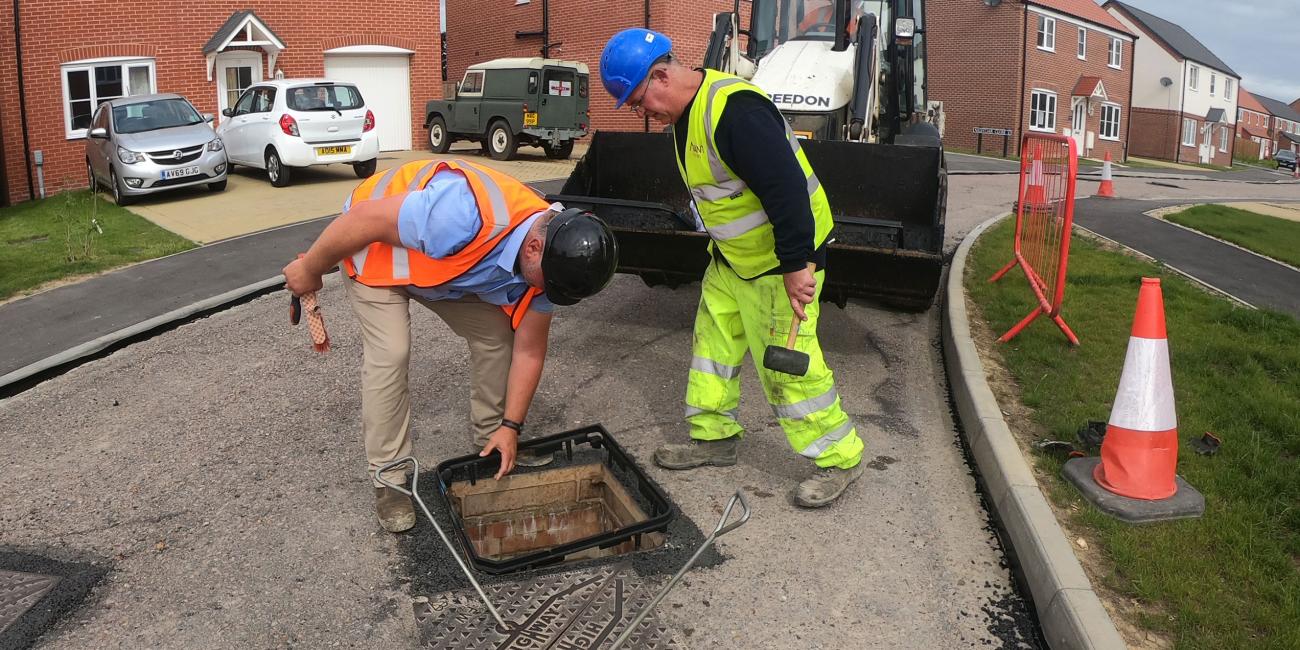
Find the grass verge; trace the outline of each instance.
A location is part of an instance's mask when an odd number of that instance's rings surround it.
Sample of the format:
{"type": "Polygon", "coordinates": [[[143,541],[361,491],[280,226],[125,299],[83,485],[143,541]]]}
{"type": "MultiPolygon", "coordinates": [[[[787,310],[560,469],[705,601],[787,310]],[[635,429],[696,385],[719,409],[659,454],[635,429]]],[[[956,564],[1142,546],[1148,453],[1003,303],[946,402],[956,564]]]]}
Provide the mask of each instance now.
{"type": "MultiPolygon", "coordinates": [[[[1121,373],[1141,276],[1162,278],[1180,435],[1179,473],[1206,495],[1207,509],[1204,518],[1142,527],[1128,526],[1095,510],[1060,478],[1060,460],[1036,453],[1027,454],[1046,477],[1044,489],[1073,529],[1086,530],[1097,540],[1105,569],[1092,577],[1108,590],[1139,605],[1119,609],[1136,612],[1131,623],[1172,639],[1178,648],[1300,648],[1300,344],[1300,323],[1286,315],[1241,308],[1204,292],[1158,266],[1105,250],[1090,240],[1074,238],[1063,316],[1083,341],[1073,349],[1051,322],[1041,319],[1009,343],[995,347],[1030,412],[1031,427],[1051,438],[1073,440],[1075,431],[1089,419],[1106,420],[1121,373]],[[1185,441],[1211,430],[1225,441],[1218,455],[1194,455],[1185,441]]],[[[1018,270],[994,285],[985,280],[1011,257],[1012,219],[988,231],[973,249],[964,285],[993,332],[1003,333],[1032,309],[1031,293],[1018,270]]]]}
{"type": "Polygon", "coordinates": [[[1300,266],[1300,223],[1222,205],[1202,205],[1164,216],[1167,220],[1233,243],[1260,254],[1296,266],[1300,266]]]}
{"type": "Polygon", "coordinates": [[[155,258],[192,248],[196,245],[98,196],[84,190],[64,193],[51,197],[0,209],[0,301],[50,282],[76,276],[95,273],[132,263],[155,258]]]}

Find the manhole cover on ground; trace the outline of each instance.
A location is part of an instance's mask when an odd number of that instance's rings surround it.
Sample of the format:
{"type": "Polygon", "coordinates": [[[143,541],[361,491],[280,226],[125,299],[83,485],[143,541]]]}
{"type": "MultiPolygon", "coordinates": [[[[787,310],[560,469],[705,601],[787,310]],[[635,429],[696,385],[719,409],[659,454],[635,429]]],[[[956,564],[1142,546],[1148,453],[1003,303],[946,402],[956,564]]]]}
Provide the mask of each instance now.
{"type": "MultiPolygon", "coordinates": [[[[588,570],[545,575],[523,582],[509,582],[485,586],[485,590],[503,618],[520,625],[515,630],[499,631],[491,616],[472,590],[442,594],[414,604],[423,646],[436,649],[496,650],[591,649],[605,647],[612,643],[653,597],[656,588],[647,585],[624,564],[588,570]]],[[[625,647],[657,650],[679,647],[673,642],[670,628],[658,621],[652,611],[632,635],[625,647]]]]}
{"type": "Polygon", "coordinates": [[[89,564],[62,562],[39,556],[0,549],[0,648],[25,648],[35,642],[41,633],[81,603],[94,585],[106,573],[103,568],[89,564]]]}
{"type": "Polygon", "coordinates": [[[59,582],[60,578],[56,576],[11,571],[0,569],[0,632],[6,630],[34,605],[59,582]]]}

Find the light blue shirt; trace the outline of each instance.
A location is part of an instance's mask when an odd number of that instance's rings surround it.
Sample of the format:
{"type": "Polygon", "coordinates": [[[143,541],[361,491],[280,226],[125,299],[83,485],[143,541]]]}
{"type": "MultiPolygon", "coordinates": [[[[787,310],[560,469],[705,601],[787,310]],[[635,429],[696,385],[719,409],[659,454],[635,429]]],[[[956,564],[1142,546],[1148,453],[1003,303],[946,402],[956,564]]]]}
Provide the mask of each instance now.
{"type": "MultiPolygon", "coordinates": [[[[463,176],[454,171],[444,170],[435,174],[424,190],[410,193],[403,201],[398,218],[399,237],[403,246],[436,259],[446,258],[463,249],[479,232],[482,221],[472,190],[463,176]]],[[[497,305],[516,304],[530,287],[522,275],[516,272],[516,260],[530,228],[541,215],[540,213],[529,218],[513,230],[477,263],[465,272],[446,283],[431,287],[407,286],[408,293],[429,300],[453,300],[472,294],[489,303],[497,305]]],[[[545,313],[553,312],[554,306],[542,292],[531,301],[530,308],[545,313]]]]}

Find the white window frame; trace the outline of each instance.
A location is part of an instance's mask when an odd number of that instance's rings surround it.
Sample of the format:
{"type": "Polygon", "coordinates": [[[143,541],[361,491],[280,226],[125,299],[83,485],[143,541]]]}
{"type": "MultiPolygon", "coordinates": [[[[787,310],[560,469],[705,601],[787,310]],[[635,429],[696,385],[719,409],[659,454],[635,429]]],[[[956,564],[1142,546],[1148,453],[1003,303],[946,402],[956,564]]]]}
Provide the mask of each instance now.
{"type": "Polygon", "coordinates": [[[1108,66],[1115,69],[1121,69],[1122,65],[1123,40],[1112,36],[1108,53],[1108,66]]]}
{"type": "Polygon", "coordinates": [[[1228,152],[1228,139],[1229,129],[1226,127],[1220,127],[1219,150],[1221,152],[1228,152]]]}
{"type": "Polygon", "coordinates": [[[1122,107],[1118,104],[1106,102],[1101,105],[1098,137],[1103,140],[1118,141],[1119,137],[1122,115],[1122,107]],[[1107,120],[1106,118],[1108,111],[1113,111],[1114,118],[1113,122],[1114,136],[1107,135],[1107,120]]]}
{"type": "Polygon", "coordinates": [[[70,72],[85,71],[89,77],[91,109],[92,119],[101,102],[97,96],[94,77],[96,68],[117,66],[122,69],[123,97],[141,93],[131,93],[129,68],[147,65],[149,72],[149,92],[156,92],[156,63],[154,58],[133,57],[109,57],[62,63],[60,71],[65,133],[65,138],[69,140],[85,138],[89,129],[72,129],[72,114],[68,80],[70,72]]]}
{"type": "Polygon", "coordinates": [[[1055,53],[1056,19],[1042,14],[1039,15],[1038,36],[1038,49],[1055,53]]]}
{"type": "Polygon", "coordinates": [[[483,93],[483,89],[486,75],[484,70],[468,70],[463,77],[457,89],[457,96],[481,97],[483,93]],[[460,90],[471,75],[477,75],[479,78],[479,90],[474,92],[464,92],[460,90]]]}
{"type": "Polygon", "coordinates": [[[1083,27],[1078,27],[1078,45],[1077,58],[1081,60],[1086,60],[1087,46],[1087,30],[1083,27]]]}
{"type": "Polygon", "coordinates": [[[1200,67],[1195,65],[1189,65],[1188,80],[1188,89],[1192,91],[1199,91],[1199,77],[1200,67]]]}
{"type": "Polygon", "coordinates": [[[1234,80],[1230,77],[1225,77],[1224,88],[1224,98],[1229,100],[1233,100],[1234,86],[1234,80]]]}
{"type": "Polygon", "coordinates": [[[1197,128],[1196,121],[1190,118],[1183,118],[1183,123],[1181,143],[1184,146],[1196,146],[1196,135],[1197,128]]]}
{"type": "Polygon", "coordinates": [[[1036,88],[1031,90],[1031,106],[1029,126],[1031,131],[1054,133],[1056,132],[1056,115],[1058,108],[1056,92],[1036,88]],[[1041,110],[1034,108],[1034,96],[1041,95],[1045,97],[1044,103],[1050,103],[1050,109],[1045,108],[1041,110]],[[1047,121],[1046,125],[1040,125],[1036,124],[1036,114],[1042,114],[1047,121]]]}
{"type": "Polygon", "coordinates": [[[1217,79],[1217,74],[1211,71],[1209,79],[1209,94],[1212,98],[1216,93],[1217,79]]]}

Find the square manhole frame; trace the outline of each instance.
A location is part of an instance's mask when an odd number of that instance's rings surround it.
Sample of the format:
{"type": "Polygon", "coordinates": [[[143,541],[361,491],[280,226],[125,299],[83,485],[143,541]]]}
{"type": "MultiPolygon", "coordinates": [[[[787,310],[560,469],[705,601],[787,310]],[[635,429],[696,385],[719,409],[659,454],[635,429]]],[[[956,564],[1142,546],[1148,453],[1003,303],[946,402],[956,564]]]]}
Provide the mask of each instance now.
{"type": "Polygon", "coordinates": [[[635,481],[636,485],[622,485],[629,492],[636,490],[647,502],[646,520],[603,533],[504,560],[495,560],[478,555],[467,533],[464,520],[453,506],[449,485],[466,479],[472,485],[494,475],[499,465],[499,456],[468,455],[446,460],[437,466],[437,496],[452,522],[454,531],[474,568],[492,576],[525,571],[562,562],[566,555],[595,547],[603,548],[616,545],[648,533],[665,533],[676,513],[663,490],[647,476],[601,424],[595,424],[519,443],[518,451],[530,450],[540,453],[562,453],[572,461],[575,445],[586,445],[597,450],[604,450],[603,461],[608,473],[612,464],[635,481]]]}
{"type": "Polygon", "coordinates": [[[84,605],[93,588],[110,572],[104,563],[98,560],[62,561],[11,548],[0,546],[0,569],[14,572],[48,576],[58,578],[57,583],[36,602],[7,627],[0,631],[0,648],[26,648],[34,645],[43,634],[84,605]]]}

